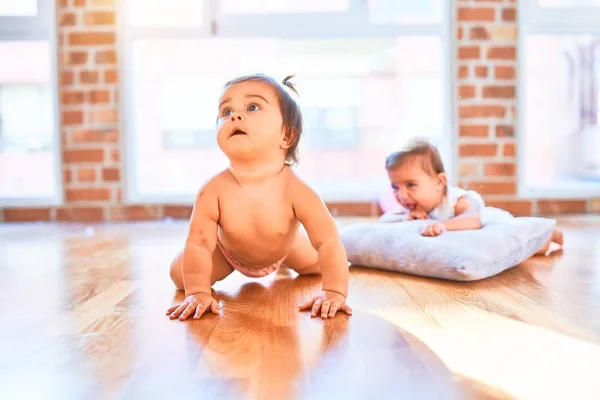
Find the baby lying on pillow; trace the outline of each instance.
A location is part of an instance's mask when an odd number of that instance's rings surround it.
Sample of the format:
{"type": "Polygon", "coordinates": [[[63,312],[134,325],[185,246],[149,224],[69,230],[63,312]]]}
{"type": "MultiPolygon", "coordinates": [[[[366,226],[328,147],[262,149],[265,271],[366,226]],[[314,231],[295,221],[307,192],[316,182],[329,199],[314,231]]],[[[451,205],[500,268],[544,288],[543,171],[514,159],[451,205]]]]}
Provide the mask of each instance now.
{"type": "MultiPolygon", "coordinates": [[[[387,212],[380,218],[380,222],[399,222],[423,219],[430,219],[435,221],[425,227],[421,233],[424,236],[439,236],[445,231],[479,229],[484,225],[490,222],[512,219],[512,215],[507,211],[492,207],[486,207],[483,199],[477,192],[448,185],[443,163],[437,149],[429,143],[419,141],[410,146],[407,150],[393,153],[386,159],[386,167],[396,200],[401,204],[397,208],[387,212]]],[[[549,240],[535,254],[546,255],[552,243],[559,247],[563,245],[563,235],[559,230],[554,230],[549,240]]]]}

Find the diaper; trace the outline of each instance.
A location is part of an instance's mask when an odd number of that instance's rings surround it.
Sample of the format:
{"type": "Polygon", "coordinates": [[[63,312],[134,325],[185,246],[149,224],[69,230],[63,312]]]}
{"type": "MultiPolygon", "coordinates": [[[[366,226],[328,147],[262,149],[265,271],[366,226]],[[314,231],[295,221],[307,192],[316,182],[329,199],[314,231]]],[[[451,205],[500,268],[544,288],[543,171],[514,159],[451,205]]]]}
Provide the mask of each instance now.
{"type": "Polygon", "coordinates": [[[244,275],[252,278],[263,277],[277,270],[282,264],[284,259],[282,259],[273,264],[269,266],[263,267],[252,267],[244,265],[238,260],[223,246],[218,237],[217,238],[217,244],[222,253],[224,257],[232,267],[240,272],[244,275]]]}

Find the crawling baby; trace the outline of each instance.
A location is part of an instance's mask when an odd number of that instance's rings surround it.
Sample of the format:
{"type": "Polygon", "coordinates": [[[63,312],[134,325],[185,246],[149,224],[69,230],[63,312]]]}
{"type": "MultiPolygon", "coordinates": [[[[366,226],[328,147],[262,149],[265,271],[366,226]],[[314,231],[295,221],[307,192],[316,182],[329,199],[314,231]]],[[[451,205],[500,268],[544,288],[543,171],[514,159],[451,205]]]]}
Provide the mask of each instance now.
{"type": "Polygon", "coordinates": [[[236,270],[249,277],[262,277],[274,272],[283,265],[301,274],[322,274],[322,291],[298,308],[311,311],[311,315],[332,318],[339,310],[351,315],[352,311],[346,301],[348,290],[348,264],[346,254],[332,216],[317,193],[297,176],[291,167],[297,163],[297,150],[302,131],[302,112],[293,95],[296,91],[288,77],[281,83],[266,75],[258,74],[238,78],[225,84],[219,103],[217,130],[217,144],[229,160],[229,167],[213,177],[198,191],[190,220],[188,234],[184,249],[171,264],[171,277],[177,289],[185,291],[185,300],[166,311],[171,319],[200,318],[204,312],[220,313],[221,306],[212,296],[211,288],[214,283],[223,279],[236,270]]]}

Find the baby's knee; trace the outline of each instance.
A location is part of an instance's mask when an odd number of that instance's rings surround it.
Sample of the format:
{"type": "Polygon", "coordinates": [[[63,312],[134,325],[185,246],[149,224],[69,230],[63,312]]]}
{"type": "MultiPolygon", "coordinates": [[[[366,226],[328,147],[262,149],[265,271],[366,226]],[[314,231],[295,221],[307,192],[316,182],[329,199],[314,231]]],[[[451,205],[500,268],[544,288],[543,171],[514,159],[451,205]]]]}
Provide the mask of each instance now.
{"type": "Polygon", "coordinates": [[[182,266],[181,262],[182,260],[182,256],[180,253],[172,262],[170,268],[170,276],[174,284],[178,290],[184,290],[182,271],[182,266]]]}

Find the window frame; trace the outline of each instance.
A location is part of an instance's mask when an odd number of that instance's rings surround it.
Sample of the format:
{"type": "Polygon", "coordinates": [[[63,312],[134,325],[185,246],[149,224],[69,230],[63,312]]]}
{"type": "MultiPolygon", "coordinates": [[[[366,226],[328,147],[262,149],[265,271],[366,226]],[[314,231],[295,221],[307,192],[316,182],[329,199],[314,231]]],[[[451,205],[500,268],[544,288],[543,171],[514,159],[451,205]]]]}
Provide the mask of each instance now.
{"type": "MultiPolygon", "coordinates": [[[[245,38],[274,37],[281,39],[295,39],[376,38],[400,36],[438,36],[442,44],[442,59],[447,61],[442,76],[444,96],[442,118],[448,122],[441,136],[445,138],[445,145],[439,149],[447,161],[446,170],[450,179],[457,180],[457,127],[453,96],[456,90],[454,80],[455,62],[453,58],[455,25],[452,16],[457,7],[450,2],[437,0],[442,8],[439,23],[417,23],[371,24],[368,18],[368,2],[364,0],[349,0],[349,7],[347,11],[339,12],[324,12],[272,14],[222,15],[219,11],[219,0],[204,0],[203,26],[195,28],[138,28],[127,25],[127,16],[129,11],[125,5],[126,1],[122,0],[119,3],[123,36],[123,40],[120,45],[121,59],[120,69],[121,73],[120,91],[122,95],[121,111],[124,136],[125,155],[124,202],[128,204],[150,203],[173,204],[186,204],[193,203],[195,194],[183,195],[146,195],[136,192],[135,181],[138,170],[138,165],[135,148],[135,123],[133,119],[133,91],[128,83],[133,81],[133,70],[126,67],[133,64],[133,48],[136,40],[174,38],[182,39],[191,38],[239,38],[243,32],[245,38]]],[[[352,198],[324,196],[324,201],[376,201],[378,194],[374,193],[368,196],[358,194],[352,198]]]]}
{"type": "MultiPolygon", "coordinates": [[[[517,76],[522,77],[526,70],[527,58],[525,47],[527,36],[533,34],[563,35],[588,33],[600,35],[600,7],[540,7],[537,0],[518,2],[518,9],[517,76]]],[[[516,124],[517,132],[516,138],[517,144],[517,193],[519,197],[527,199],[541,199],[546,198],[563,199],[600,197],[600,182],[579,182],[560,187],[550,187],[536,188],[528,187],[526,181],[526,171],[527,162],[525,154],[526,143],[525,118],[519,117],[516,124]]],[[[520,116],[527,115],[525,96],[527,92],[524,78],[518,78],[517,83],[517,109],[520,116]]]]}
{"type": "Polygon", "coordinates": [[[50,150],[54,158],[53,169],[56,183],[54,195],[49,197],[0,197],[0,207],[58,206],[64,202],[64,186],[62,170],[61,143],[61,130],[59,112],[59,92],[58,41],[57,5],[55,1],[37,0],[37,16],[0,16],[0,41],[10,42],[23,41],[47,41],[50,52],[50,90],[52,94],[52,102],[53,132],[50,150]]]}

